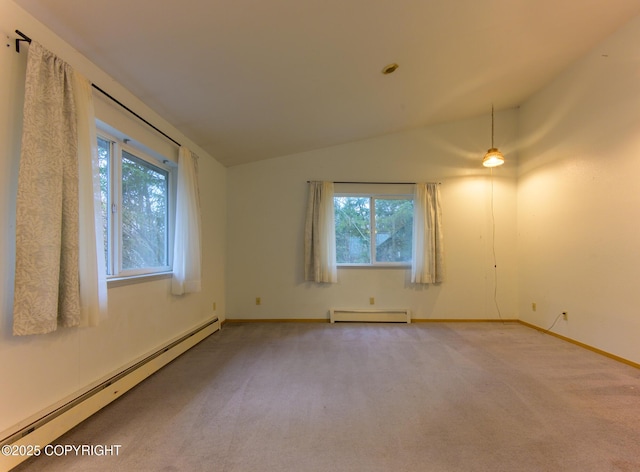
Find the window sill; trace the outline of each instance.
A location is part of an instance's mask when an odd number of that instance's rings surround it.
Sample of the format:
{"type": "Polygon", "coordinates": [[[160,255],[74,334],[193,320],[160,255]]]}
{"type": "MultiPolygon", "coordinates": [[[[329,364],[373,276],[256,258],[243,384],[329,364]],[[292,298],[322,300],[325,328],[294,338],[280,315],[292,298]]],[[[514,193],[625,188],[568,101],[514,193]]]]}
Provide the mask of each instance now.
{"type": "Polygon", "coordinates": [[[107,279],[107,284],[108,288],[118,287],[128,285],[140,283],[148,282],[170,278],[172,277],[172,272],[160,272],[158,273],[146,274],[133,276],[121,277],[116,277],[107,279]]]}

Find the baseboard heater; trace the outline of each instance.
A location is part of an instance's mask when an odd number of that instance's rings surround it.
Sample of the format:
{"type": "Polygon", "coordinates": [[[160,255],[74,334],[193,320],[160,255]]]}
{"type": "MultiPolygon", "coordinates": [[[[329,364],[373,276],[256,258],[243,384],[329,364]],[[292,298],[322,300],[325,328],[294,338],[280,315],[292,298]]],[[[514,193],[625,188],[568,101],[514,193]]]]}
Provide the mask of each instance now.
{"type": "MultiPolygon", "coordinates": [[[[21,446],[25,447],[36,445],[44,447],[119,397],[176,358],[207,337],[220,329],[220,323],[217,317],[201,325],[150,354],[59,407],[37,419],[19,430],[4,438],[0,442],[0,446],[10,445],[20,451],[21,446]]],[[[0,471],[9,471],[28,458],[27,456],[0,455],[0,471]]]]}
{"type": "Polygon", "coordinates": [[[411,318],[409,309],[344,309],[332,308],[330,311],[330,323],[341,322],[398,322],[411,323],[411,318]]]}

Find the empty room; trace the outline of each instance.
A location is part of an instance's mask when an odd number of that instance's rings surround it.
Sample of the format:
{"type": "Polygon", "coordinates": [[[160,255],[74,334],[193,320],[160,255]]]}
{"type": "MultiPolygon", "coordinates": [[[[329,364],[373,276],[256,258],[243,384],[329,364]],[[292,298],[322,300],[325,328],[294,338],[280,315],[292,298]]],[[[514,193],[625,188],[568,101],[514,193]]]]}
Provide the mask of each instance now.
{"type": "Polygon", "coordinates": [[[640,471],[640,195],[640,4],[635,0],[292,1],[0,0],[3,46],[0,58],[0,281],[0,471],[390,471],[640,471]]]}

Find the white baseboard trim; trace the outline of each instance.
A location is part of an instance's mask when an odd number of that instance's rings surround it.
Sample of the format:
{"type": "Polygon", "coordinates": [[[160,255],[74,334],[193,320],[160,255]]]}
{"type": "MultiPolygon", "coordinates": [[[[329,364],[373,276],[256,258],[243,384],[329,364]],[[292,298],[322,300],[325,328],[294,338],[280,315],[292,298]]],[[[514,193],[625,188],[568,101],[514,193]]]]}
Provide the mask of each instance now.
{"type": "MultiPolygon", "coordinates": [[[[133,364],[125,368],[55,409],[31,422],[0,441],[0,446],[9,446],[17,450],[22,446],[25,451],[36,445],[42,448],[62,435],[119,397],[176,358],[207,337],[220,329],[220,322],[216,316],[193,330],[161,347],[133,364]]],[[[30,457],[25,455],[0,454],[0,471],[7,472],[30,457]]]]}

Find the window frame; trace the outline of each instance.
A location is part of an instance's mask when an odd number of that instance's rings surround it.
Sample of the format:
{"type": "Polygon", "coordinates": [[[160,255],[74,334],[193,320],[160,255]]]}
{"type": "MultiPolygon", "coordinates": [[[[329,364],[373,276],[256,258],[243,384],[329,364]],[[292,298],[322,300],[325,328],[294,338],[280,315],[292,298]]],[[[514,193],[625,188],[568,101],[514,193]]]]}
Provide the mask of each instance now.
{"type": "MultiPolygon", "coordinates": [[[[338,262],[336,253],[336,264],[338,268],[411,268],[413,253],[408,261],[388,262],[378,262],[376,259],[376,242],[377,230],[375,216],[376,218],[376,200],[395,200],[414,201],[414,194],[397,193],[389,194],[374,192],[376,193],[345,192],[334,192],[334,205],[335,203],[335,198],[345,197],[362,198],[369,198],[369,223],[371,231],[369,236],[370,242],[369,252],[370,260],[368,263],[338,262]]],[[[413,230],[412,232],[412,244],[413,242],[413,230]]],[[[415,207],[414,209],[414,218],[415,216],[415,207]]]]}
{"type": "Polygon", "coordinates": [[[176,175],[177,168],[170,161],[159,156],[154,156],[145,150],[144,146],[128,138],[119,138],[106,126],[97,128],[97,138],[107,141],[110,147],[108,193],[107,200],[107,210],[112,217],[108,219],[105,237],[107,238],[106,252],[105,256],[108,281],[122,280],[166,274],[170,274],[172,270],[176,191],[177,182],[176,175]],[[123,269],[122,206],[122,163],[125,152],[145,164],[165,172],[167,179],[166,244],[166,265],[129,269],[123,269]]]}

